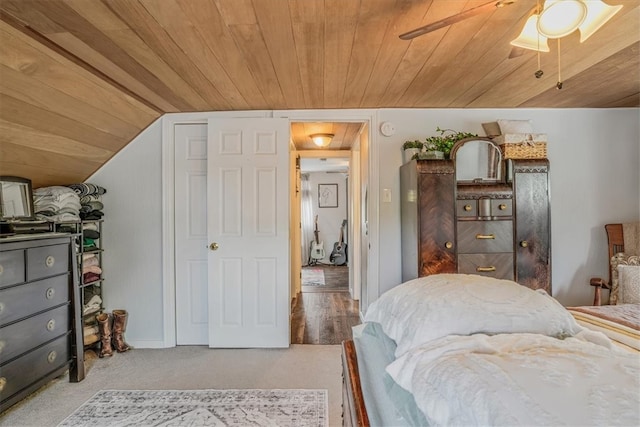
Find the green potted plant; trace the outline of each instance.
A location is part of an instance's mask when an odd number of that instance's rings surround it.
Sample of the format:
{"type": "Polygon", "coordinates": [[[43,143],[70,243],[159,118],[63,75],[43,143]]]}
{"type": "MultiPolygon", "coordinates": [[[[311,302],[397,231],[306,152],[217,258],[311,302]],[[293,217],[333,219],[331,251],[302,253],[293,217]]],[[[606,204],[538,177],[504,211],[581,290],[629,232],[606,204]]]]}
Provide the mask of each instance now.
{"type": "MultiPolygon", "coordinates": [[[[436,131],[440,135],[429,137],[428,136],[423,144],[427,152],[432,151],[443,153],[444,158],[449,158],[450,153],[453,146],[459,140],[471,137],[477,137],[478,135],[473,133],[456,131],[451,129],[442,129],[437,127],[436,131]]],[[[437,158],[439,157],[430,156],[429,158],[437,158]]]]}
{"type": "Polygon", "coordinates": [[[414,158],[417,158],[418,154],[422,151],[424,146],[422,141],[418,140],[409,140],[404,142],[402,147],[403,149],[403,153],[404,163],[408,162],[414,158]]]}

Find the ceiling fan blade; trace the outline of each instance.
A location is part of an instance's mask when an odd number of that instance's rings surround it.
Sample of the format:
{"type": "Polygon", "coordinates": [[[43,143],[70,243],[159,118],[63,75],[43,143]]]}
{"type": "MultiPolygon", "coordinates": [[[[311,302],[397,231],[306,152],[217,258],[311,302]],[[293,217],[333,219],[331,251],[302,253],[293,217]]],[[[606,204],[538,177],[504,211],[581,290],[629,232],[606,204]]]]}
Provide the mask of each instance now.
{"type": "Polygon", "coordinates": [[[414,38],[454,24],[461,21],[474,16],[491,10],[494,8],[502,7],[513,3],[518,0],[494,0],[489,2],[467,10],[424,26],[402,34],[398,38],[405,40],[410,40],[414,38]]]}

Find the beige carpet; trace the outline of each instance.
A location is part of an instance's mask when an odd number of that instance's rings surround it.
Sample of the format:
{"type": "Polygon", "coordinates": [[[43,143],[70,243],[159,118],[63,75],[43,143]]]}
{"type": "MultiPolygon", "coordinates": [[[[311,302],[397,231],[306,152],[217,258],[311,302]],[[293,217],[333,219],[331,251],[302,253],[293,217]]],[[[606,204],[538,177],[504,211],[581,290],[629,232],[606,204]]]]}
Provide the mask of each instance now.
{"type": "Polygon", "coordinates": [[[327,389],[329,398],[329,426],[341,426],[341,362],[339,345],[293,345],[288,349],[212,349],[196,346],[184,346],[168,349],[141,349],[115,355],[109,358],[95,360],[84,381],[70,384],[66,376],[52,382],[36,393],[11,408],[0,416],[0,426],[28,426],[35,427],[56,426],[98,391],[106,389],[149,390],[236,389],[327,389]]]}

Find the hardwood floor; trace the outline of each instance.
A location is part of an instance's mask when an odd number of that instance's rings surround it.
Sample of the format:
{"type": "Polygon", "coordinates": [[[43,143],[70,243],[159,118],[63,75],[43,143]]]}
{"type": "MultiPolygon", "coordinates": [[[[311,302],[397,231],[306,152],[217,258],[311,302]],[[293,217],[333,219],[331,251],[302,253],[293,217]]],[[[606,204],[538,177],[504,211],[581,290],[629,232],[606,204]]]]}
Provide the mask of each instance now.
{"type": "Polygon", "coordinates": [[[339,344],[343,341],[352,337],[351,328],[360,323],[358,312],[358,302],[351,299],[348,290],[348,275],[345,289],[335,289],[344,284],[344,278],[348,271],[346,267],[342,269],[332,266],[325,268],[325,275],[326,287],[303,287],[303,292],[298,295],[292,308],[291,331],[291,344],[339,344]]]}

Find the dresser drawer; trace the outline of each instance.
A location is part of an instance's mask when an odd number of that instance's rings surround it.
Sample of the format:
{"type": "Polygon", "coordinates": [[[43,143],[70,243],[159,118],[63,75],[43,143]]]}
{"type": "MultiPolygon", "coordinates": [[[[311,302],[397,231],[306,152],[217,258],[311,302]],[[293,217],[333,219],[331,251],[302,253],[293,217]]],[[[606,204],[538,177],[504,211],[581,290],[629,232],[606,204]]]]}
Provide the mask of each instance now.
{"type": "Polygon", "coordinates": [[[26,284],[0,290],[0,325],[3,325],[68,302],[70,300],[69,295],[69,280],[68,273],[62,275],[26,284]]]}
{"type": "Polygon", "coordinates": [[[0,288],[11,285],[25,282],[25,265],[24,250],[12,250],[10,251],[6,251],[0,252],[0,288]]]}
{"type": "Polygon", "coordinates": [[[494,253],[513,252],[513,234],[512,221],[508,220],[502,221],[459,221],[457,224],[458,230],[457,234],[458,238],[458,254],[471,253],[494,253]]]}
{"type": "Polygon", "coordinates": [[[3,361],[9,360],[29,350],[55,338],[67,333],[70,325],[69,320],[69,306],[65,305],[54,309],[12,324],[0,329],[0,360],[3,361]]]}
{"type": "Polygon", "coordinates": [[[462,274],[476,274],[501,279],[514,280],[514,274],[513,253],[493,253],[491,254],[463,254],[458,256],[458,272],[462,274]]]}
{"type": "Polygon", "coordinates": [[[59,245],[45,246],[27,249],[26,253],[27,265],[27,281],[31,281],[46,277],[52,276],[66,272],[69,268],[69,245],[63,244],[59,245]]]}
{"type": "Polygon", "coordinates": [[[495,217],[509,217],[513,215],[512,200],[510,199],[491,199],[491,214],[495,217]]]}
{"type": "Polygon", "coordinates": [[[474,218],[478,216],[477,208],[478,204],[476,200],[456,200],[456,216],[460,218],[474,218]]]}
{"type": "Polygon", "coordinates": [[[0,400],[3,401],[24,388],[36,382],[48,374],[68,363],[70,359],[69,354],[69,336],[65,335],[10,362],[1,368],[0,377],[0,384],[3,384],[0,394],[0,400]]]}

